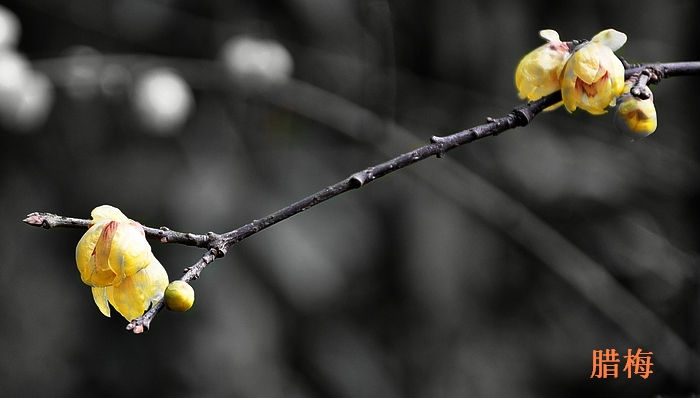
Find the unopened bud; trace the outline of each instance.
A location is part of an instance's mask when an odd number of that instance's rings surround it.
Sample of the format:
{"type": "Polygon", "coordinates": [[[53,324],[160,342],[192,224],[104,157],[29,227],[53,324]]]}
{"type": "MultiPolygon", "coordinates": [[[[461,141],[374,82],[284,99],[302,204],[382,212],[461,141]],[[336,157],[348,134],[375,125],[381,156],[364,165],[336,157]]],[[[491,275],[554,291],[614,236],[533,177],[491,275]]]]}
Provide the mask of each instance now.
{"type": "Polygon", "coordinates": [[[166,308],[172,311],[179,312],[184,312],[188,310],[193,306],[195,298],[194,289],[186,282],[179,280],[177,280],[170,283],[166,288],[164,297],[166,308]]]}
{"type": "Polygon", "coordinates": [[[622,134],[632,138],[635,140],[643,138],[653,133],[657,127],[657,116],[653,101],[653,94],[647,99],[642,99],[635,97],[628,93],[624,93],[619,99],[615,115],[615,124],[617,128],[622,134]]]}

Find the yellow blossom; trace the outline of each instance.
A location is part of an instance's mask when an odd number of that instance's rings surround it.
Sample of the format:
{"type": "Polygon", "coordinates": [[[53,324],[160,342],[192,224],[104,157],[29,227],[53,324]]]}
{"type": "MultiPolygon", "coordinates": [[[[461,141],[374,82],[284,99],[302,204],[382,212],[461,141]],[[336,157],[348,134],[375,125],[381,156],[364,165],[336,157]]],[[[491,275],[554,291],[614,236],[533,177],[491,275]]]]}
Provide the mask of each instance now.
{"type": "Polygon", "coordinates": [[[95,208],[91,213],[92,219],[88,230],[80,240],[76,248],[76,262],[83,282],[92,287],[93,299],[104,316],[110,316],[109,303],[129,321],[142,315],[149,306],[162,298],[165,288],[168,284],[168,277],[166,271],[152,253],[141,225],[127,218],[119,209],[106,205],[95,208]]]}
{"type": "MultiPolygon", "coordinates": [[[[570,56],[569,45],[560,41],[558,33],[555,30],[540,30],[540,36],[549,42],[541,46],[526,55],[520,62],[516,70],[515,79],[516,87],[518,88],[520,98],[532,101],[560,90],[560,76],[563,68],[570,56]]],[[[547,109],[549,110],[553,109],[561,105],[561,103],[547,109]]]]}
{"type": "Polygon", "coordinates": [[[653,100],[653,96],[649,90],[649,98],[644,99],[633,96],[629,93],[630,89],[634,81],[629,81],[625,86],[624,92],[619,100],[615,116],[615,122],[616,126],[621,133],[636,140],[643,138],[653,133],[657,127],[657,116],[653,100]]]}
{"type": "Polygon", "coordinates": [[[615,104],[615,99],[621,94],[624,87],[624,67],[620,61],[613,52],[620,48],[626,41],[626,35],[613,29],[607,29],[594,36],[591,41],[584,44],[577,48],[567,62],[562,73],[561,82],[562,98],[568,111],[572,112],[579,107],[593,114],[602,114],[608,112],[604,109],[615,104]]]}

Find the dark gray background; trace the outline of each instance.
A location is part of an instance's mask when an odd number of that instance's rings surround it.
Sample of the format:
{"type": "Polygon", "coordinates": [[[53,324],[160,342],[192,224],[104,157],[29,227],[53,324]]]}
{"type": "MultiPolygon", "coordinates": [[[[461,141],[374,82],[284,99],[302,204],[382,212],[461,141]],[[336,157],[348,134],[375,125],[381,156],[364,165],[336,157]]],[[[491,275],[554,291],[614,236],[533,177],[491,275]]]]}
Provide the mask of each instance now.
{"type": "MultiPolygon", "coordinates": [[[[123,317],[103,318],[74,266],[74,250],[82,230],[36,230],[20,223],[26,214],[38,210],[85,218],[95,206],[109,203],[146,225],[199,233],[227,231],[268,214],[364,168],[428,142],[432,135],[446,135],[504,115],[519,103],[512,77],[519,58],[542,43],[537,31],[552,27],[565,39],[588,38],[610,26],[629,35],[619,54],[634,62],[698,60],[697,1],[522,1],[375,1],[321,0],[255,1],[20,0],[3,2],[22,22],[19,50],[54,81],[56,99],[45,125],[24,135],[5,126],[0,132],[0,392],[2,396],[337,397],[437,397],[686,396],[699,392],[698,343],[698,176],[698,77],[673,78],[654,88],[659,127],[651,137],[632,143],[615,131],[611,115],[568,114],[562,109],[536,117],[532,125],[453,150],[444,160],[431,159],[321,205],[241,242],[194,281],[196,304],[187,314],[161,313],[145,335],[127,334],[123,317]],[[89,78],[76,87],[66,79],[77,44],[106,56],[129,55],[118,60],[133,74],[151,66],[166,65],[179,69],[193,90],[196,105],[181,132],[168,137],[155,137],[139,124],[131,105],[129,85],[107,97],[89,78]],[[280,41],[295,60],[291,84],[265,91],[208,72],[226,39],[241,33],[280,41]],[[654,372],[647,380],[621,372],[617,379],[591,379],[593,349],[653,351],[654,372]],[[211,61],[199,70],[196,60],[211,61]]],[[[154,251],[173,279],[202,255],[200,249],[153,243],[154,251]]]]}

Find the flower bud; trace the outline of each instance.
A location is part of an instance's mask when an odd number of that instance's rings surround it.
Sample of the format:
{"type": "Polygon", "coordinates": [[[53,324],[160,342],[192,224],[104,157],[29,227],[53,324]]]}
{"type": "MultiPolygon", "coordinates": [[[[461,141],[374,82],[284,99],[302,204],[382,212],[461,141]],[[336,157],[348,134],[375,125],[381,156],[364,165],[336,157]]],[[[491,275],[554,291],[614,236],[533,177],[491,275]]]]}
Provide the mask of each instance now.
{"type": "Polygon", "coordinates": [[[653,101],[653,95],[646,99],[642,99],[634,96],[628,93],[624,93],[619,99],[615,116],[615,124],[618,130],[621,133],[635,140],[643,138],[653,133],[657,127],[657,116],[653,101]]]}
{"type": "Polygon", "coordinates": [[[172,282],[166,287],[164,299],[166,308],[172,311],[179,312],[184,312],[190,309],[193,305],[195,298],[194,289],[186,282],[179,280],[177,280],[172,282]]]}
{"type": "MultiPolygon", "coordinates": [[[[560,75],[570,55],[569,46],[559,40],[559,36],[557,32],[553,30],[542,30],[539,35],[549,42],[543,45],[526,55],[520,62],[516,69],[515,82],[518,89],[520,98],[532,101],[560,90],[560,75]]],[[[557,107],[561,104],[548,108],[550,110],[557,107]]]]}
{"type": "Polygon", "coordinates": [[[160,299],[168,282],[167,272],[152,253],[141,225],[127,218],[119,209],[106,205],[95,208],[91,213],[92,217],[88,230],[80,240],[76,248],[76,262],[83,282],[92,287],[93,298],[100,311],[106,316],[110,316],[109,303],[129,321],[143,314],[150,305],[160,299]]]}
{"type": "Polygon", "coordinates": [[[596,34],[590,42],[580,45],[568,61],[562,73],[561,80],[562,99],[568,111],[572,112],[579,107],[595,115],[607,113],[605,108],[615,104],[615,99],[622,93],[624,86],[624,67],[619,59],[615,56],[614,51],[620,48],[626,41],[626,35],[613,29],[609,29],[596,34]]]}

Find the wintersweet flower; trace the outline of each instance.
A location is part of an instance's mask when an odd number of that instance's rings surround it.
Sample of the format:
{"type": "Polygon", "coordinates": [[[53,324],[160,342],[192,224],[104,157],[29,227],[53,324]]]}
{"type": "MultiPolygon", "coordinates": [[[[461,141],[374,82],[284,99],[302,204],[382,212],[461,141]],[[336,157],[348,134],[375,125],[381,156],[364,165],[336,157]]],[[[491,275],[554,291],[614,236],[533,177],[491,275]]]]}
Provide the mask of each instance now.
{"type": "MultiPolygon", "coordinates": [[[[540,36],[549,42],[528,53],[520,62],[516,70],[515,79],[516,87],[518,88],[520,98],[533,101],[560,90],[561,86],[560,81],[560,75],[565,65],[571,54],[569,44],[560,41],[558,33],[550,29],[540,31],[540,36]]],[[[553,109],[562,104],[560,104],[547,109],[553,109]]]]}
{"type": "Polygon", "coordinates": [[[168,282],[168,276],[164,268],[151,252],[151,248],[146,240],[143,228],[140,224],[127,218],[119,209],[106,205],[95,208],[91,213],[92,220],[87,231],[80,240],[76,248],[76,262],[83,282],[92,287],[93,298],[100,311],[106,316],[110,316],[109,302],[121,315],[130,321],[142,315],[151,304],[161,299],[168,282]]]}
{"type": "Polygon", "coordinates": [[[573,54],[567,62],[561,75],[561,86],[563,102],[568,111],[572,112],[579,107],[595,115],[607,113],[605,108],[615,104],[615,99],[622,93],[624,86],[624,67],[614,53],[618,49],[626,42],[626,35],[613,29],[607,29],[594,36],[591,41],[586,43],[575,49],[573,54]]]}
{"type": "Polygon", "coordinates": [[[630,80],[625,84],[625,88],[623,93],[619,100],[615,116],[615,122],[616,126],[621,133],[636,140],[643,138],[653,133],[657,127],[657,116],[655,107],[653,103],[653,95],[647,87],[648,98],[642,98],[631,95],[630,90],[635,80],[630,80]]]}

